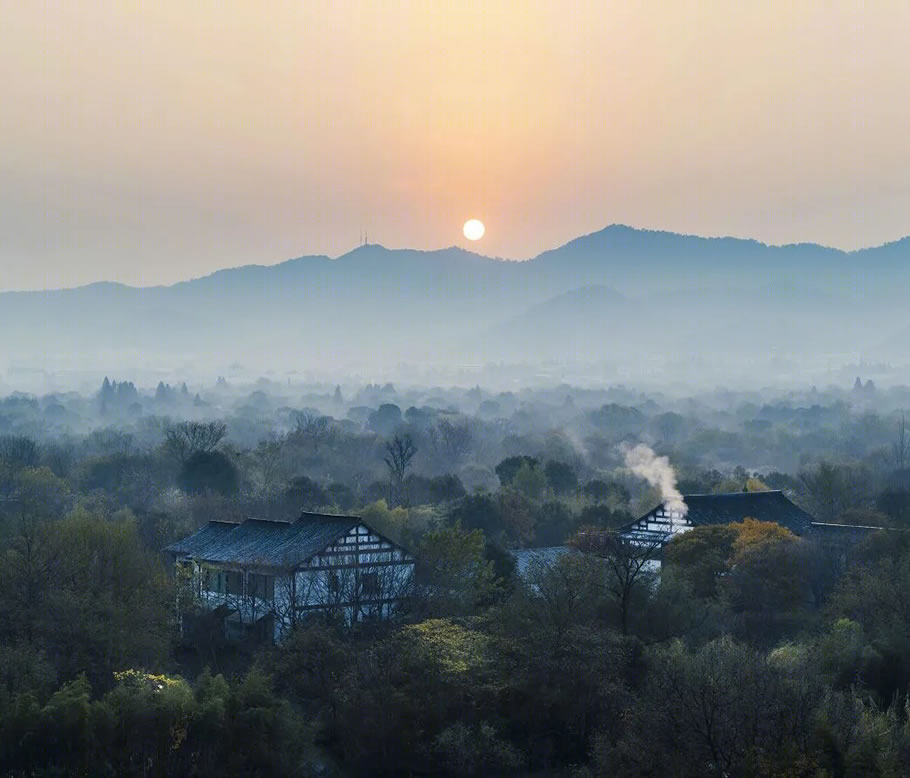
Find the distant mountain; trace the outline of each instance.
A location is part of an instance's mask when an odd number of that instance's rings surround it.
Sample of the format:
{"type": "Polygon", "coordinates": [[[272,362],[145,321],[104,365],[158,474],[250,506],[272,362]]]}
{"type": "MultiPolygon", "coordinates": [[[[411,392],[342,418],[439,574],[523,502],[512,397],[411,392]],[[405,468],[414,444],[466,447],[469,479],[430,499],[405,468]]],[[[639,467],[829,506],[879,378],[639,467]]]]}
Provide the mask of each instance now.
{"type": "Polygon", "coordinates": [[[570,291],[529,307],[521,312],[494,324],[471,342],[479,353],[490,359],[503,359],[510,355],[521,354],[526,358],[545,353],[548,357],[566,350],[576,351],[580,348],[599,353],[607,331],[611,340],[615,332],[633,317],[636,304],[613,290],[599,284],[570,291]]]}
{"type": "Polygon", "coordinates": [[[49,369],[74,364],[103,371],[118,368],[187,364],[210,371],[234,362],[260,367],[337,370],[494,359],[591,358],[683,356],[694,348],[739,356],[744,348],[793,353],[804,347],[811,358],[863,355],[873,332],[881,344],[910,325],[903,298],[910,275],[910,238],[853,253],[811,244],[772,246],[749,240],[688,236],[613,225],[521,263],[494,259],[454,247],[430,252],[365,245],[340,257],[304,256],[275,265],[231,268],[171,286],[136,288],[106,282],[63,291],[0,293],[0,371],[11,362],[49,369]]]}
{"type": "MultiPolygon", "coordinates": [[[[848,293],[851,281],[866,282],[866,271],[907,274],[910,269],[910,237],[878,247],[849,252],[813,244],[768,245],[757,241],[734,238],[708,238],[660,231],[640,230],[621,225],[612,225],[600,231],[580,237],[558,248],[542,253],[533,260],[538,274],[548,281],[570,274],[577,285],[604,283],[625,291],[645,292],[654,288],[656,273],[664,285],[671,284],[684,288],[702,285],[711,280],[720,288],[750,288],[759,276],[810,288],[821,286],[838,289],[841,294],[848,293]]],[[[888,280],[884,277],[871,279],[883,293],[892,291],[888,280]]]]}

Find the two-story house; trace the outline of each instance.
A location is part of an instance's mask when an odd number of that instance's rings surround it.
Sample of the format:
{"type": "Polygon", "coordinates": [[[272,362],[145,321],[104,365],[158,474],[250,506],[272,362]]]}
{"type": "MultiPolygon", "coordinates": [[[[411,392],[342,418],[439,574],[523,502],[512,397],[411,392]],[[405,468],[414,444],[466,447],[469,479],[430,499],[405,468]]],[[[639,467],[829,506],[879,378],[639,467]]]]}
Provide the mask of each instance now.
{"type": "Polygon", "coordinates": [[[313,618],[333,616],[349,624],[384,619],[395,614],[413,585],[414,559],[405,549],[384,537],[357,517],[304,513],[294,522],[249,519],[240,523],[213,521],[165,550],[174,556],[177,568],[181,613],[205,612],[222,622],[228,638],[254,634],[265,639],[279,639],[286,631],[313,618]]]}

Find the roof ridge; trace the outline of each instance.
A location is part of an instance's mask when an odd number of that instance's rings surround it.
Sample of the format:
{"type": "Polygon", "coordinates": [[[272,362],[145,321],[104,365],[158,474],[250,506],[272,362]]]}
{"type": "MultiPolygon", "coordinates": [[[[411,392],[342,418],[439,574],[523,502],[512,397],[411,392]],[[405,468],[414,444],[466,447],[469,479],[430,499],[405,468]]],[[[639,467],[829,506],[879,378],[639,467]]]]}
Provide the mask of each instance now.
{"type": "Polygon", "coordinates": [[[735,492],[713,493],[700,493],[686,494],[682,495],[683,500],[692,497],[720,497],[741,496],[750,495],[748,496],[767,494],[783,494],[783,490],[777,489],[769,489],[765,490],[735,492]]]}
{"type": "Polygon", "coordinates": [[[357,521],[363,521],[362,517],[348,514],[336,514],[308,511],[301,511],[297,519],[290,523],[299,522],[307,518],[312,518],[331,519],[336,520],[341,519],[357,521]]]}

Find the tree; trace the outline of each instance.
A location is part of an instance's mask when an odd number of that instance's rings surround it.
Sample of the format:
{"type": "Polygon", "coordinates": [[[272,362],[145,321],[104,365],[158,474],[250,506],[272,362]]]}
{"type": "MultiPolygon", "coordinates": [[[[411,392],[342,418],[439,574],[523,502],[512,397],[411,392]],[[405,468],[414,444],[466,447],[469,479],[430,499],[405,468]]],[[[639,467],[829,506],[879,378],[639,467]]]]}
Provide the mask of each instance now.
{"type": "Polygon", "coordinates": [[[910,524],[910,491],[887,489],[876,498],[876,506],[879,511],[889,517],[893,525],[905,528],[910,524]]]}
{"type": "MultiPolygon", "coordinates": [[[[578,523],[577,519],[561,501],[552,500],[541,504],[536,512],[535,544],[541,546],[555,546],[564,544],[573,533],[578,523]]],[[[582,521],[584,525],[597,523],[592,521],[582,521]]]]}
{"type": "Polygon", "coordinates": [[[508,774],[521,767],[524,761],[523,755],[510,743],[502,739],[492,725],[485,722],[471,728],[459,721],[452,724],[439,733],[434,741],[434,750],[438,765],[452,778],[462,778],[466,776],[483,776],[508,774]]]}
{"type": "Polygon", "coordinates": [[[859,564],[850,569],[837,585],[829,606],[832,615],[845,617],[860,625],[868,643],[872,644],[879,657],[867,659],[866,684],[877,691],[883,700],[888,700],[896,694],[905,694],[910,683],[910,589],[910,553],[905,553],[895,558],[887,557],[865,564],[859,564]]]}
{"type": "Polygon", "coordinates": [[[313,510],[325,505],[329,502],[328,494],[319,484],[306,476],[300,476],[292,481],[284,491],[284,501],[291,511],[313,510]]]}
{"type": "Polygon", "coordinates": [[[552,657],[560,657],[568,648],[567,641],[571,631],[584,626],[592,626],[596,623],[598,606],[602,605],[603,587],[603,569],[598,559],[590,555],[578,553],[568,553],[557,557],[551,564],[537,560],[532,562],[525,576],[527,589],[529,616],[535,620],[538,629],[544,630],[552,657]]]}
{"type": "Polygon", "coordinates": [[[536,466],[531,466],[526,462],[519,468],[511,482],[511,486],[517,491],[529,499],[536,501],[542,497],[547,486],[547,480],[542,470],[536,466]]]}
{"type": "Polygon", "coordinates": [[[392,502],[400,501],[403,492],[402,487],[406,472],[417,452],[417,449],[409,433],[402,436],[396,435],[392,441],[386,444],[385,449],[386,453],[383,459],[389,471],[390,487],[392,494],[392,502]]]}
{"type": "Polygon", "coordinates": [[[573,468],[569,465],[564,463],[551,460],[546,463],[544,470],[546,477],[548,483],[553,492],[559,495],[570,492],[576,489],[578,485],[578,478],[573,468]]]}
{"type": "Polygon", "coordinates": [[[452,507],[448,515],[449,524],[460,526],[467,530],[479,529],[489,537],[494,537],[503,530],[502,516],[497,501],[489,494],[478,493],[466,496],[452,507]]]}
{"type": "Polygon", "coordinates": [[[291,434],[292,439],[298,444],[308,446],[311,450],[314,456],[318,454],[320,447],[329,443],[335,438],[335,431],[330,417],[304,411],[296,415],[296,429],[291,434]]]}
{"type": "Polygon", "coordinates": [[[165,450],[183,466],[192,456],[198,453],[207,454],[213,452],[226,433],[226,425],[219,422],[198,422],[186,421],[169,428],[165,433],[165,450]]]}
{"type": "Polygon", "coordinates": [[[781,542],[792,542],[797,540],[796,536],[789,530],[776,522],[766,522],[747,517],[740,522],[736,522],[726,525],[735,533],[730,562],[735,564],[741,561],[743,556],[752,548],[768,543],[781,542]]]}
{"type": "Polygon", "coordinates": [[[801,472],[798,477],[810,503],[811,512],[818,521],[832,523],[842,514],[849,509],[865,507],[869,500],[868,487],[869,479],[866,475],[851,468],[821,462],[815,470],[801,472]]]}
{"type": "Polygon", "coordinates": [[[40,464],[41,452],[35,441],[25,436],[0,436],[0,469],[5,469],[12,474],[24,468],[34,468],[40,464]]]}
{"type": "Polygon", "coordinates": [[[615,482],[608,482],[598,479],[594,479],[587,482],[583,488],[585,496],[599,503],[609,503],[614,509],[627,504],[630,498],[629,490],[624,486],[615,482]]]}
{"type": "Polygon", "coordinates": [[[393,776],[418,774],[432,760],[431,745],[435,735],[464,703],[465,685],[461,677],[461,689],[443,674],[433,656],[403,635],[394,635],[358,652],[334,692],[340,724],[335,732],[336,744],[353,775],[393,776]]]}
{"type": "Polygon", "coordinates": [[[550,562],[540,561],[530,564],[512,596],[497,610],[489,625],[507,662],[503,662],[494,683],[504,689],[505,698],[513,701],[509,708],[507,733],[513,742],[520,743],[534,765],[578,764],[588,760],[598,721],[618,722],[629,701],[624,681],[631,653],[623,646],[632,644],[602,628],[605,595],[602,560],[588,554],[565,554],[550,562]]]}
{"type": "Polygon", "coordinates": [[[635,592],[650,581],[652,571],[666,538],[656,537],[648,539],[632,540],[615,531],[586,528],[579,531],[570,543],[573,547],[604,560],[607,569],[606,588],[619,605],[621,630],[624,635],[629,634],[631,625],[631,606],[635,592]]]}
{"type": "Polygon", "coordinates": [[[680,438],[685,430],[686,422],[685,418],[679,414],[674,412],[665,412],[653,418],[650,423],[650,426],[662,441],[670,442],[680,438]]]}
{"type": "Polygon", "coordinates": [[[106,456],[88,460],[83,468],[80,480],[80,486],[83,492],[87,492],[100,499],[110,499],[113,507],[128,506],[134,509],[140,509],[153,501],[169,483],[172,476],[159,458],[149,455],[115,453],[106,456]],[[95,494],[96,490],[103,490],[107,495],[101,496],[95,494]]]}
{"type": "Polygon", "coordinates": [[[450,503],[465,496],[466,492],[465,488],[458,476],[450,474],[446,474],[431,479],[429,483],[429,492],[434,503],[450,503]]]}
{"type": "Polygon", "coordinates": [[[288,442],[288,436],[283,434],[277,435],[273,433],[266,439],[260,440],[253,454],[254,459],[258,467],[262,494],[267,497],[272,494],[275,484],[278,479],[282,457],[288,442]]]}
{"type": "Polygon", "coordinates": [[[900,473],[906,477],[906,472],[910,467],[910,431],[907,427],[905,414],[902,413],[898,423],[895,438],[890,447],[890,457],[892,466],[897,473],[900,473]]]}
{"type": "Polygon", "coordinates": [[[68,495],[65,483],[45,467],[20,470],[13,479],[12,497],[7,506],[11,524],[12,536],[5,554],[0,555],[0,590],[5,594],[0,604],[7,612],[0,622],[13,638],[23,638],[30,644],[36,636],[39,619],[43,611],[43,599],[50,586],[50,578],[60,550],[52,541],[51,523],[62,518],[68,495]]]}
{"type": "Polygon", "coordinates": [[[336,727],[344,724],[338,720],[338,705],[335,693],[353,660],[350,645],[342,641],[334,630],[323,625],[313,624],[293,630],[281,644],[267,657],[278,691],[287,694],[291,699],[323,714],[330,736],[335,733],[336,727]]]}
{"type": "Polygon", "coordinates": [[[486,558],[486,540],[482,530],[466,530],[456,526],[442,528],[425,533],[419,542],[415,555],[417,562],[416,606],[420,612],[430,616],[453,616],[473,613],[479,604],[492,598],[495,587],[492,562],[486,558]]]}
{"type": "Polygon", "coordinates": [[[744,487],[744,492],[761,492],[770,491],[770,488],[762,480],[755,476],[750,476],[746,481],[744,487]]]}
{"type": "Polygon", "coordinates": [[[811,588],[813,574],[819,573],[819,552],[776,523],[746,518],[743,522],[696,527],[673,538],[664,548],[663,561],[666,569],[680,575],[697,597],[723,602],[733,616],[739,634],[764,642],[791,626],[799,619],[811,588]]]}
{"type": "Polygon", "coordinates": [[[495,472],[503,486],[509,486],[520,468],[526,464],[530,467],[536,467],[540,461],[533,457],[527,456],[512,456],[501,461],[495,468],[495,472]]]}
{"type": "Polygon", "coordinates": [[[0,633],[5,640],[24,641],[51,658],[59,677],[68,680],[85,671],[95,684],[107,685],[112,671],[135,662],[152,667],[165,659],[170,642],[172,591],[157,549],[153,553],[143,547],[134,518],[127,513],[106,519],[78,507],[70,516],[60,517],[56,509],[46,510],[48,496],[60,489],[51,482],[40,486],[42,513],[37,513],[23,502],[22,529],[0,557],[0,633]]]}
{"type": "Polygon", "coordinates": [[[811,590],[810,583],[811,568],[808,548],[803,541],[775,523],[748,519],[734,527],[738,533],[734,543],[729,575],[724,579],[723,588],[734,618],[734,632],[758,643],[770,644],[805,621],[805,610],[811,590]]]}
{"type": "Polygon", "coordinates": [[[458,466],[469,452],[472,441],[472,435],[470,427],[466,420],[460,420],[456,421],[444,416],[434,426],[429,429],[427,434],[436,455],[447,464],[458,466]]]}
{"type": "Polygon", "coordinates": [[[597,502],[604,502],[610,494],[609,485],[604,481],[600,479],[592,479],[585,484],[583,488],[583,492],[585,496],[597,502]]]}
{"type": "Polygon", "coordinates": [[[695,528],[675,536],[665,546],[663,556],[663,565],[668,569],[677,570],[690,585],[694,594],[702,598],[716,598],[719,594],[718,586],[723,576],[729,572],[734,543],[737,536],[735,528],[730,525],[709,525],[695,528]]]}
{"type": "Polygon", "coordinates": [[[370,413],[368,419],[369,427],[378,434],[384,437],[389,437],[395,434],[402,421],[402,415],[400,407],[394,404],[387,403],[382,405],[375,411],[370,413]]]}
{"type": "Polygon", "coordinates": [[[352,490],[344,484],[339,482],[335,482],[328,485],[325,490],[330,502],[342,512],[351,510],[355,503],[355,496],[352,490]]]}
{"type": "Polygon", "coordinates": [[[210,491],[226,496],[234,495],[239,487],[239,473],[237,467],[227,455],[220,451],[203,451],[199,450],[192,454],[183,464],[178,475],[178,484],[183,491],[189,494],[199,494],[210,491]]]}
{"type": "Polygon", "coordinates": [[[642,412],[634,407],[624,406],[614,403],[602,405],[600,410],[589,412],[588,417],[593,424],[613,440],[618,440],[631,434],[637,435],[641,433],[646,424],[646,418],[642,412]]]}
{"type": "Polygon", "coordinates": [[[54,563],[49,573],[48,586],[42,605],[42,646],[56,659],[61,677],[70,678],[84,671],[95,685],[107,685],[111,673],[119,668],[137,665],[154,668],[167,658],[171,637],[171,615],[174,599],[171,583],[157,549],[150,551],[143,547],[134,518],[130,514],[110,521],[77,508],[74,513],[51,526],[50,542],[54,550],[54,563]]]}
{"type": "Polygon", "coordinates": [[[796,775],[787,771],[808,751],[815,724],[812,717],[812,688],[801,682],[801,672],[792,681],[770,659],[725,637],[707,644],[692,655],[679,641],[655,653],[646,687],[628,714],[628,726],[605,774],[699,776],[796,775]]]}
{"type": "Polygon", "coordinates": [[[519,546],[524,546],[534,541],[535,531],[535,519],[533,506],[528,499],[512,489],[504,489],[499,493],[498,498],[499,517],[506,532],[512,541],[519,546]]]}

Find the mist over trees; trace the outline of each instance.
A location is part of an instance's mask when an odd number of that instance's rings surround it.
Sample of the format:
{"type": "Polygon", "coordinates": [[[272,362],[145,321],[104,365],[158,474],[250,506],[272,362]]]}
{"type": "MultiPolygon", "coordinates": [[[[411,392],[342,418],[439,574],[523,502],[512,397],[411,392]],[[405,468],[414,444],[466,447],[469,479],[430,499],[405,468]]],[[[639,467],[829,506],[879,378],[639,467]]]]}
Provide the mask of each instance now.
{"type": "Polygon", "coordinates": [[[906,426],[910,388],[861,381],[796,392],[718,390],[684,397],[617,386],[596,390],[565,384],[509,391],[388,384],[193,381],[151,386],[108,376],[91,393],[13,394],[0,399],[0,768],[8,775],[354,775],[791,776],[906,775],[910,766],[910,603],[910,473],[906,426]],[[173,566],[160,550],[211,520],[295,519],[302,510],[355,514],[415,554],[418,574],[401,621],[356,629],[327,617],[304,622],[278,647],[227,642],[217,628],[180,636],[173,566]],[[779,489],[820,521],[882,528],[844,551],[753,519],[690,530],[667,545],[659,574],[651,564],[657,550],[626,543],[615,531],[657,504],[662,495],[628,469],[623,451],[644,442],[671,462],[683,495],[779,489]]]}

